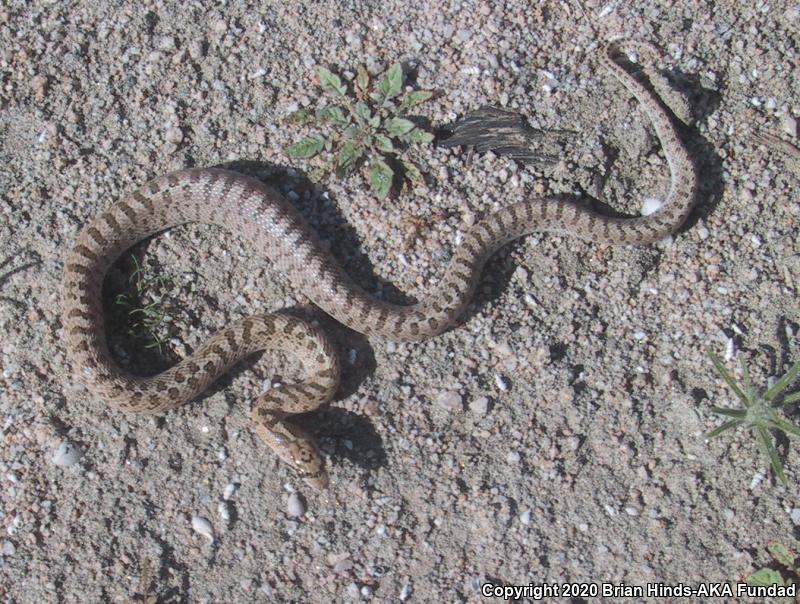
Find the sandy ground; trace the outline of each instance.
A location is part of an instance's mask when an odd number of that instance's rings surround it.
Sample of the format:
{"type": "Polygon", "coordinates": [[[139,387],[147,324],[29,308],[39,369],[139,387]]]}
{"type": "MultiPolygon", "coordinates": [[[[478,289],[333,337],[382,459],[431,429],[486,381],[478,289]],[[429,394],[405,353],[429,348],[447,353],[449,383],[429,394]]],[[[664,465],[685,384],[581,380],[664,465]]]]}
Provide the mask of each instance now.
{"type": "MultiPolygon", "coordinates": [[[[411,2],[263,3],[143,2],[112,10],[97,2],[13,2],[0,4],[0,517],[0,593],[5,603],[139,602],[144,584],[160,602],[481,602],[480,585],[579,582],[639,585],[736,581],[767,561],[764,546],[776,537],[793,546],[800,522],[797,449],[781,444],[790,482],[786,488],[771,477],[751,435],[741,430],[708,442],[703,434],[720,423],[709,407],[734,403],[703,352],[706,347],[746,360],[760,383],[798,357],[798,161],[788,148],[760,139],[767,134],[797,144],[799,9],[794,3],[694,0],[682,3],[562,2],[411,2]],[[473,304],[458,327],[423,344],[389,344],[330,325],[344,360],[344,384],[330,408],[307,419],[328,460],[332,486],[324,495],[309,490],[255,438],[248,415],[250,400],[285,362],[267,357],[244,363],[199,401],[155,419],[115,412],[76,385],[67,366],[59,315],[62,260],[82,224],[104,207],[157,175],[188,166],[231,165],[274,184],[291,197],[360,284],[391,299],[419,296],[442,275],[458,234],[492,208],[541,193],[586,193],[621,211],[637,213],[645,198],[665,194],[669,178],[661,149],[638,106],[595,61],[600,43],[618,35],[648,40],[664,50],[664,73],[690,110],[684,134],[702,177],[698,209],[675,237],[646,247],[608,248],[562,236],[535,235],[505,249],[490,263],[473,304]],[[415,71],[418,86],[439,92],[420,112],[437,126],[489,102],[522,112],[537,126],[577,133],[554,168],[521,167],[503,158],[432,148],[420,155],[429,181],[408,194],[379,203],[359,178],[308,184],[312,162],[288,160],[282,149],[304,133],[282,118],[318,97],[312,78],[316,65],[350,69],[367,60],[377,65],[403,61],[415,71]],[[192,517],[206,519],[214,542],[194,530],[192,517]]],[[[189,225],[138,247],[147,276],[168,275],[178,334],[169,349],[180,357],[216,329],[251,312],[308,303],[239,239],[215,228],[189,225]]],[[[141,350],[117,332],[112,343],[122,362],[143,365],[141,350]]],[[[121,265],[109,281],[123,282],[130,265],[121,265]]]]}

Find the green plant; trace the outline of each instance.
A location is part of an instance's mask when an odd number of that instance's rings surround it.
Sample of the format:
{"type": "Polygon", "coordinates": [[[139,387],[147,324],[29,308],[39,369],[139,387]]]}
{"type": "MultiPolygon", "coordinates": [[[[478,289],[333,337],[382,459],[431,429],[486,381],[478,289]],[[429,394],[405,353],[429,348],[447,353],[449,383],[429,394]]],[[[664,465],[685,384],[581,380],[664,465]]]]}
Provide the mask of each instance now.
{"type": "MultiPolygon", "coordinates": [[[[772,542],[766,548],[775,562],[772,566],[778,566],[783,570],[777,570],[768,566],[761,568],[747,577],[746,582],[750,585],[768,587],[775,585],[779,587],[787,587],[800,583],[800,567],[794,562],[797,558],[796,553],[780,542],[772,542]]],[[[794,602],[795,598],[782,598],[781,601],[794,602]]]]}
{"type": "Polygon", "coordinates": [[[741,386],[737,383],[723,365],[721,359],[709,349],[707,353],[718,372],[743,404],[743,409],[711,407],[715,413],[731,418],[715,429],[708,433],[707,437],[714,437],[729,429],[741,426],[745,426],[754,430],[759,447],[768,459],[775,473],[784,484],[786,483],[783,466],[770,434],[770,430],[776,430],[789,435],[800,436],[800,428],[780,417],[778,408],[800,400],[800,391],[787,396],[782,396],[786,389],[800,372],[800,360],[796,363],[766,391],[757,390],[751,383],[748,366],[741,360],[743,379],[741,386]]]}
{"type": "Polygon", "coordinates": [[[429,99],[433,93],[425,90],[413,90],[402,94],[405,76],[401,65],[397,63],[385,71],[376,83],[372,82],[367,69],[361,64],[350,87],[338,75],[323,67],[318,68],[317,73],[322,90],[332,97],[333,103],[320,106],[314,111],[302,109],[289,115],[287,120],[292,123],[306,124],[315,123],[327,126],[326,133],[317,132],[286,148],[286,154],[293,158],[312,158],[324,150],[333,156],[309,176],[316,183],[331,171],[340,177],[356,172],[356,168],[368,166],[367,177],[372,189],[378,197],[385,198],[391,189],[396,173],[411,182],[422,182],[422,175],[418,167],[406,157],[409,144],[431,142],[434,136],[403,115],[411,108],[429,99]]]}
{"type": "Polygon", "coordinates": [[[142,267],[138,262],[135,256],[131,256],[135,267],[128,280],[131,291],[118,294],[114,300],[114,307],[126,318],[128,335],[138,340],[144,341],[144,348],[158,348],[159,352],[163,352],[163,347],[166,342],[173,334],[173,327],[169,322],[169,305],[163,296],[153,295],[149,292],[171,286],[172,282],[170,277],[163,275],[147,278],[142,267]],[[143,302],[149,298],[149,302],[143,302]]]}

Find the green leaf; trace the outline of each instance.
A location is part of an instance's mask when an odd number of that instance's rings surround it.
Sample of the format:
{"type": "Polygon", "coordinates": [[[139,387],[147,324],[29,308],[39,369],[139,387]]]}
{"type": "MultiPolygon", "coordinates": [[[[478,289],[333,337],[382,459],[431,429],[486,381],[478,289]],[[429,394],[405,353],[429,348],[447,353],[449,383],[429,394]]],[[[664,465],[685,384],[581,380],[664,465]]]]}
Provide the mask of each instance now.
{"type": "Polygon", "coordinates": [[[301,109],[291,113],[285,117],[285,122],[292,124],[305,124],[313,122],[315,118],[313,114],[309,110],[305,109],[301,109]]]}
{"type": "Polygon", "coordinates": [[[370,80],[368,72],[365,66],[362,64],[357,66],[356,87],[358,91],[362,97],[366,96],[369,88],[369,82],[370,80]]]}
{"type": "Polygon", "coordinates": [[[396,117],[392,117],[384,122],[384,128],[390,136],[397,137],[410,132],[415,127],[414,123],[407,119],[396,117]]]}
{"type": "Polygon", "coordinates": [[[353,141],[348,141],[343,144],[338,155],[336,172],[340,177],[353,171],[358,160],[363,154],[364,150],[362,146],[353,141]]]}
{"type": "Polygon", "coordinates": [[[782,543],[777,542],[773,542],[767,545],[767,550],[778,563],[790,570],[794,570],[795,553],[782,543]]]}
{"type": "Polygon", "coordinates": [[[399,95],[402,91],[403,75],[402,67],[398,62],[386,71],[378,86],[378,91],[380,95],[380,102],[383,102],[399,95]]]}
{"type": "Polygon", "coordinates": [[[409,161],[403,160],[401,162],[404,169],[405,176],[408,180],[415,183],[420,183],[424,181],[422,174],[415,164],[409,161]]]}
{"type": "Polygon", "coordinates": [[[708,348],[707,353],[715,367],[728,385],[747,408],[749,405],[749,400],[729,373],[722,363],[721,359],[712,351],[708,348]]]}
{"type": "Polygon", "coordinates": [[[723,432],[729,429],[742,425],[743,422],[740,420],[732,420],[725,422],[715,429],[706,434],[706,438],[713,438],[717,436],[723,432]]]}
{"type": "Polygon", "coordinates": [[[392,143],[391,139],[384,135],[378,134],[374,138],[375,145],[377,149],[383,152],[389,153],[394,151],[394,147],[392,143]]]}
{"type": "Polygon", "coordinates": [[[715,407],[712,407],[712,411],[717,414],[742,419],[746,417],[747,413],[746,410],[715,407]]]}
{"type": "Polygon", "coordinates": [[[789,422],[778,418],[777,418],[771,422],[774,428],[784,431],[785,433],[800,437],[800,428],[789,422]]]}
{"type": "Polygon", "coordinates": [[[402,109],[406,109],[423,102],[427,100],[433,96],[433,91],[419,90],[417,91],[411,91],[404,96],[399,106],[402,109]]]}
{"type": "Polygon", "coordinates": [[[788,370],[786,374],[782,377],[764,394],[764,398],[769,401],[773,400],[777,396],[787,387],[791,384],[800,371],[800,361],[798,361],[788,370]]]}
{"type": "Polygon", "coordinates": [[[779,406],[788,404],[796,402],[796,401],[800,400],[800,391],[799,391],[785,397],[781,402],[780,400],[779,406]]]}
{"type": "Polygon", "coordinates": [[[370,184],[373,190],[379,198],[385,198],[391,189],[394,172],[384,161],[374,161],[370,170],[369,177],[370,184]]]}
{"type": "Polygon", "coordinates": [[[350,139],[355,139],[359,137],[362,131],[358,126],[349,126],[344,131],[344,137],[350,139]]]}
{"type": "Polygon", "coordinates": [[[354,113],[359,124],[363,126],[368,124],[372,116],[368,106],[364,103],[360,101],[356,103],[354,113]]]}
{"type": "Polygon", "coordinates": [[[320,86],[327,92],[338,95],[343,96],[346,94],[346,88],[343,84],[339,76],[324,67],[318,67],[318,75],[320,82],[320,86]]]}
{"type": "Polygon", "coordinates": [[[418,129],[420,128],[415,128],[409,132],[406,136],[410,142],[415,143],[429,143],[434,139],[434,135],[424,130],[418,129]]]}
{"type": "Polygon", "coordinates": [[[785,484],[787,483],[784,473],[782,464],[778,455],[777,451],[774,446],[770,435],[767,429],[760,426],[756,426],[757,440],[759,446],[768,458],[773,469],[780,480],[785,484]]]}
{"type": "Polygon", "coordinates": [[[350,124],[350,118],[346,116],[341,107],[335,106],[321,108],[317,112],[318,119],[328,122],[340,127],[344,127],[350,124]]]}
{"type": "Polygon", "coordinates": [[[762,586],[767,587],[776,584],[780,586],[784,585],[783,577],[781,575],[778,571],[768,568],[763,568],[745,578],[747,583],[752,586],[762,586]]]}
{"type": "Polygon", "coordinates": [[[289,157],[298,158],[308,158],[312,157],[321,151],[325,145],[326,141],[325,137],[319,134],[314,134],[286,148],[286,152],[289,157]]]}

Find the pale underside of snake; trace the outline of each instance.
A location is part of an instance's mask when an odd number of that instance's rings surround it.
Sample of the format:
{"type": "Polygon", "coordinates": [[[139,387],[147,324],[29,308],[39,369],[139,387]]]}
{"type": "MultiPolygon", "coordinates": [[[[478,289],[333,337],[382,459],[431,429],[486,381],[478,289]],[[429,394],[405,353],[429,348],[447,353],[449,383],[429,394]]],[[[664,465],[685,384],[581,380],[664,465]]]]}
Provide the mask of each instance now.
{"type": "Polygon", "coordinates": [[[622,218],[601,216],[580,203],[558,197],[534,198],[500,209],[473,226],[455,252],[445,276],[416,305],[394,305],[378,300],[352,281],[322,244],[317,234],[281,195],[254,178],[222,169],[189,169],[159,177],[104,211],[83,228],[65,264],[63,322],[70,359],[76,374],[92,394],[121,410],[156,414],[193,400],[241,358],[256,351],[272,349],[291,352],[299,359],[306,376],[302,382],[270,389],[258,397],[251,411],[257,434],[310,485],[323,489],[329,482],[320,456],[309,436],[285,419],[291,415],[313,410],[332,399],[339,382],[339,364],[333,347],[325,335],[304,321],[282,313],[253,316],[219,331],[189,356],[161,374],[145,378],[128,373],[113,360],[107,344],[101,296],[105,272],[124,251],[143,239],[176,225],[193,222],[215,224],[243,236],[260,255],[325,312],[347,326],[366,335],[401,341],[418,341],[439,334],[453,324],[470,299],[486,259],[509,241],[532,232],[559,232],[602,244],[638,244],[655,241],[677,230],[692,209],[696,188],[695,167],[658,97],[616,60],[618,50],[611,45],[602,52],[601,61],[638,101],[654,127],[671,171],[670,189],[660,209],[645,217],[622,218]]]}

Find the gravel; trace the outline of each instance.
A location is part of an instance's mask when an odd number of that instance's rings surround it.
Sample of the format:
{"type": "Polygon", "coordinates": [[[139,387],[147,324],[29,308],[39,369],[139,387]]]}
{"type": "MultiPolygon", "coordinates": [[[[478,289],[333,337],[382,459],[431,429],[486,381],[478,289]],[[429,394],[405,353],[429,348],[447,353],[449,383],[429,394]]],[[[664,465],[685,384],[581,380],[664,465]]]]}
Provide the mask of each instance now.
{"type": "MultiPolygon", "coordinates": [[[[778,537],[791,546],[798,519],[796,446],[782,449],[791,483],[785,488],[766,471],[756,444],[744,430],[703,438],[720,421],[709,409],[733,402],[704,353],[708,346],[727,356],[732,372],[743,357],[760,384],[798,356],[798,156],[766,135],[797,146],[798,7],[783,4],[701,0],[683,2],[446,2],[126,3],[11,1],[0,6],[0,466],[0,602],[132,602],[148,586],[161,602],[479,602],[481,583],[608,582],[631,584],[733,581],[770,562],[764,546],[778,537]],[[62,260],[82,224],[107,205],[157,175],[188,166],[227,164],[265,179],[293,200],[356,281],[389,301],[422,295],[441,278],[458,238],[483,214],[532,195],[585,193],[629,214],[663,197],[668,181],[666,164],[644,115],[594,58],[602,40],[619,35],[643,37],[664,50],[664,69],[703,181],[698,208],[681,233],[650,246],[611,248],[560,235],[532,235],[500,252],[489,264],[461,324],[443,335],[418,345],[367,340],[315,314],[331,331],[343,358],[344,382],[331,408],[298,421],[318,438],[332,483],[326,493],[313,493],[267,450],[251,429],[248,406],[264,385],[289,380],[298,369],[291,360],[266,354],[243,363],[198,401],[155,418],[117,413],[76,385],[68,369],[59,318],[62,260]],[[411,69],[418,86],[438,93],[418,111],[436,127],[488,103],[525,114],[534,126],[575,132],[553,167],[521,166],[496,156],[426,147],[417,156],[428,178],[405,195],[379,202],[360,178],[309,184],[310,161],[289,162],[282,149],[306,133],[282,120],[294,109],[316,103],[315,66],[353,70],[360,61],[377,71],[399,60],[411,69]],[[52,457],[62,444],[79,456],[69,466],[52,457]]],[[[138,247],[146,275],[172,275],[166,294],[177,301],[173,351],[191,352],[214,330],[246,315],[309,302],[236,236],[206,225],[180,226],[138,247]]],[[[121,331],[111,337],[121,362],[145,371],[164,366],[164,359],[140,349],[121,331]]],[[[109,288],[127,279],[125,270],[111,270],[109,288]]]]}

